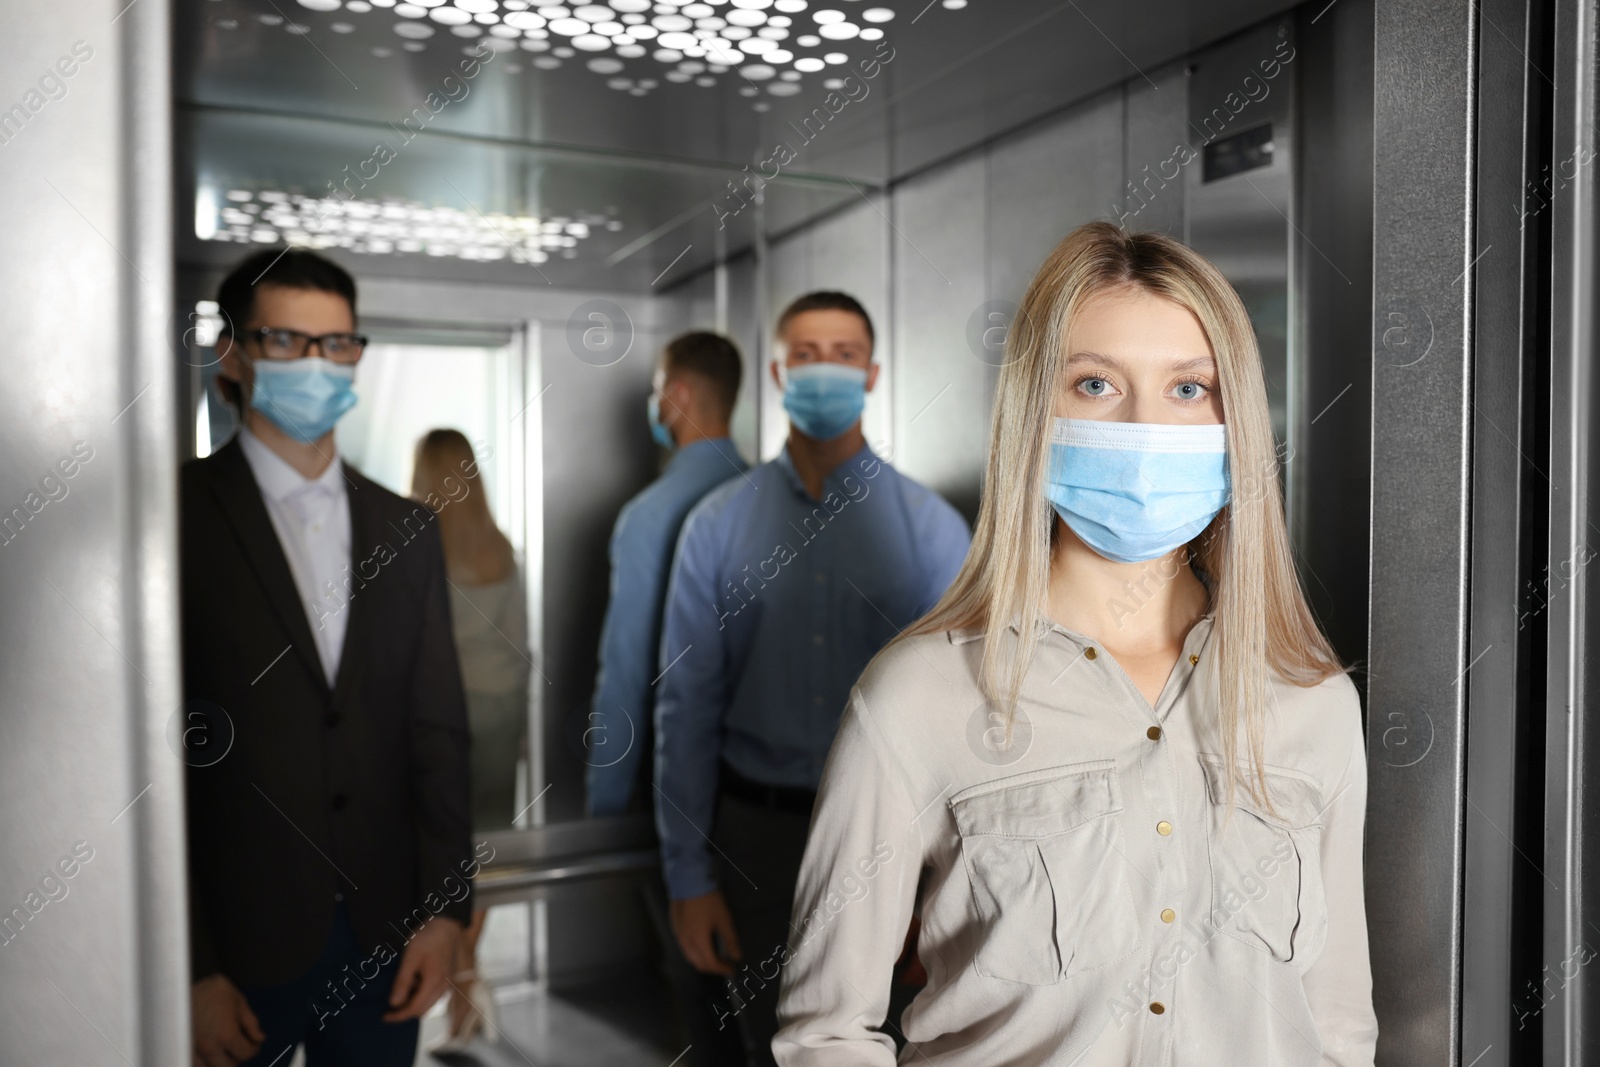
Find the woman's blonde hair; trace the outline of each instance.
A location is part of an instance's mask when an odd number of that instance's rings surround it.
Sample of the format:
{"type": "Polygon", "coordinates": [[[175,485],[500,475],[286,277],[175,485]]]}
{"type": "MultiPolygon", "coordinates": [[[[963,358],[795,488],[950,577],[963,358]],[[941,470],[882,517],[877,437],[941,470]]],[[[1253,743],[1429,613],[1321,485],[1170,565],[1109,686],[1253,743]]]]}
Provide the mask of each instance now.
{"type": "Polygon", "coordinates": [[[1005,642],[986,640],[978,683],[989,701],[1006,712],[1008,726],[1037,645],[1046,597],[1056,515],[1045,493],[1054,405],[1062,384],[1069,330],[1089,300],[1129,289],[1168,299],[1195,314],[1214,353],[1225,420],[1232,500],[1188,547],[1190,557],[1207,576],[1214,616],[1213,639],[1229,805],[1239,776],[1238,734],[1243,727],[1252,772],[1249,790],[1270,805],[1263,770],[1268,669],[1295,685],[1310,686],[1345,670],[1305,603],[1294,568],[1277,478],[1278,464],[1257,343],[1247,311],[1232,286],[1212,264],[1184,245],[1160,234],[1127,232],[1104,220],[1078,227],[1057,246],[1033,277],[1009,333],[995,402],[985,480],[972,546],[959,573],[937,605],[901,636],[968,628],[983,629],[992,637],[1016,619],[1020,638],[1008,655],[1005,642]]]}
{"type": "Polygon", "coordinates": [[[514,547],[495,523],[479,474],[475,453],[467,437],[458,430],[441,428],[428,431],[417,442],[413,461],[412,497],[425,503],[439,515],[442,545],[448,571],[478,585],[510,576],[515,566],[514,547]]]}

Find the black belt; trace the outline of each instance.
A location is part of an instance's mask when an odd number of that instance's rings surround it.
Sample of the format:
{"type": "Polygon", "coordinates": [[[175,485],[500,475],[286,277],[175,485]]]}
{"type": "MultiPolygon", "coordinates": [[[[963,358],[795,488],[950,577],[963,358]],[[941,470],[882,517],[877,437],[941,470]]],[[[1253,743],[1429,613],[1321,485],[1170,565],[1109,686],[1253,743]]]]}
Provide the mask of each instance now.
{"type": "Polygon", "coordinates": [[[740,800],[769,809],[805,815],[809,815],[813,808],[816,796],[816,791],[802,788],[772,785],[755,781],[739,773],[726,760],[720,763],[720,790],[740,800]]]}

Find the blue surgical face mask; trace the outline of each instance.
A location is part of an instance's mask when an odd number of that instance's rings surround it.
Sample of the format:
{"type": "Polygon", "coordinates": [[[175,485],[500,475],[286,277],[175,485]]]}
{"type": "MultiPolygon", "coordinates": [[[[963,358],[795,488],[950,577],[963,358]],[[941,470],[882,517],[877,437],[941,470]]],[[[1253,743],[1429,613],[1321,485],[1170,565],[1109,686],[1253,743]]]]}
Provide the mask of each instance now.
{"type": "Polygon", "coordinates": [[[315,441],[329,431],[345,413],[358,402],[353,390],[354,366],[337,364],[319,357],[290,360],[254,360],[255,376],[250,405],[265,415],[290,436],[304,443],[315,441]]]}
{"type": "Polygon", "coordinates": [[[647,416],[652,436],[656,443],[669,451],[675,449],[676,445],[675,439],[670,429],[661,422],[660,415],[660,394],[653,391],[647,402],[647,416]]]}
{"type": "Polygon", "coordinates": [[[1200,535],[1230,499],[1225,426],[1152,424],[1057,418],[1052,439],[1047,492],[1053,507],[1074,533],[1100,555],[1118,563],[1140,563],[1161,557],[1200,535]]]}
{"type": "Polygon", "coordinates": [[[865,369],[832,362],[813,362],[787,368],[783,404],[793,425],[806,435],[821,440],[839,437],[860,419],[864,407],[867,373],[865,369]]]}

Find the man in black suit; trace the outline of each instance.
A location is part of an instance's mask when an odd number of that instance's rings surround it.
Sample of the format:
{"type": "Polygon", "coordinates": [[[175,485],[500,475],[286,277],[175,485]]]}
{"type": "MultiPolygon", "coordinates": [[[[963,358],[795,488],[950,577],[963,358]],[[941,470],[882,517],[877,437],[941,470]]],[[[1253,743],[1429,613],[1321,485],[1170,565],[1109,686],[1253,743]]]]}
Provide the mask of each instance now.
{"type": "Polygon", "coordinates": [[[337,458],[332,426],[355,401],[351,383],[366,340],[355,333],[355,284],[344,270],[311,252],[263,251],[241,263],[220,287],[219,386],[242,413],[242,430],[212,456],[185,464],[181,484],[181,549],[194,1062],[209,1067],[287,1065],[289,1049],[304,1043],[309,1064],[411,1066],[422,1015],[448,987],[462,925],[470,919],[470,879],[477,869],[470,842],[465,701],[452,636],[441,542],[433,511],[384,490],[337,458]]]}

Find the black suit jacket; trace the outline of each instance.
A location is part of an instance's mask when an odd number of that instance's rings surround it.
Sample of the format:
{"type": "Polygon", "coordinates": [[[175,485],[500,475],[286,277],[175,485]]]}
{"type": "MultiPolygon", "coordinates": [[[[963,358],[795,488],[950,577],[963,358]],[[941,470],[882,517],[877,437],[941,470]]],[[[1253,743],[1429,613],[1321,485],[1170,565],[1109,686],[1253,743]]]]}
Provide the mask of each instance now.
{"type": "Polygon", "coordinates": [[[393,494],[346,465],[352,536],[346,630],[335,686],[329,688],[289,566],[242,448],[235,438],[210,457],[185,463],[181,480],[181,544],[188,829],[193,980],[219,970],[244,987],[296,979],[314,964],[331,933],[337,896],[345,901],[356,935],[367,952],[399,951],[421,923],[434,914],[469,922],[471,859],[465,698],[452,633],[441,543],[434,512],[393,494]]]}

